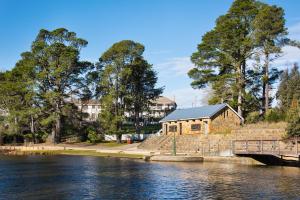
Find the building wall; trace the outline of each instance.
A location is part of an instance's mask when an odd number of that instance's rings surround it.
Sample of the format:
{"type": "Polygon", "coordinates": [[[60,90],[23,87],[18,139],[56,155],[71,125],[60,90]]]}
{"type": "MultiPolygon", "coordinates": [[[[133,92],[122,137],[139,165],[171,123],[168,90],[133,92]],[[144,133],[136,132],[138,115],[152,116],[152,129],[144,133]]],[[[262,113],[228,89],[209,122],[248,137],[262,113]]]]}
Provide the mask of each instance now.
{"type": "MultiPolygon", "coordinates": [[[[171,112],[176,109],[177,106],[176,103],[170,100],[171,101],[163,102],[158,102],[154,101],[153,103],[154,104],[150,106],[150,111],[146,111],[142,113],[142,116],[144,120],[144,122],[150,122],[150,120],[156,119],[153,121],[157,124],[159,120],[167,115],[171,112]]],[[[89,113],[89,117],[85,120],[92,121],[96,121],[97,118],[101,111],[101,104],[98,102],[84,103],[83,106],[80,102],[76,102],[75,104],[78,108],[80,111],[82,108],[82,112],[89,113]],[[80,107],[84,106],[83,107],[83,108],[80,107]]],[[[125,115],[127,118],[133,117],[133,113],[126,112],[125,115]]]]}
{"type": "Polygon", "coordinates": [[[173,134],[174,132],[175,131],[170,131],[170,126],[175,126],[177,127],[175,133],[176,135],[185,134],[204,134],[205,132],[205,123],[207,123],[208,129],[208,133],[209,131],[209,127],[210,119],[199,119],[195,120],[183,120],[179,121],[167,122],[162,123],[163,131],[164,134],[173,134]],[[197,129],[192,130],[192,126],[198,126],[196,125],[200,125],[200,129],[201,130],[197,129]],[[182,131],[180,134],[180,123],[182,127],[182,131]],[[166,125],[167,127],[168,130],[166,130],[166,125]]]}
{"type": "Polygon", "coordinates": [[[211,120],[210,127],[209,125],[210,131],[210,132],[217,133],[229,133],[234,129],[240,127],[241,123],[241,119],[229,108],[227,106],[226,108],[222,110],[214,116],[211,120]]]}
{"type": "Polygon", "coordinates": [[[96,121],[101,110],[100,104],[85,104],[83,105],[79,104],[75,104],[78,106],[78,110],[82,110],[82,112],[87,113],[88,113],[88,118],[85,119],[88,121],[96,121]]]}
{"type": "Polygon", "coordinates": [[[207,125],[207,133],[226,133],[226,132],[230,133],[230,131],[240,126],[241,122],[240,118],[230,109],[229,108],[225,108],[218,113],[212,118],[211,119],[207,118],[206,119],[188,120],[182,120],[178,121],[166,122],[162,123],[163,133],[166,134],[172,134],[175,132],[176,135],[180,135],[180,123],[182,127],[182,131],[181,134],[205,134],[205,122],[207,125]],[[192,125],[196,125],[194,124],[200,124],[200,130],[192,130],[192,125]],[[176,126],[177,131],[170,131],[170,126],[176,126]],[[166,130],[166,125],[167,127],[168,130],[166,130]]]}

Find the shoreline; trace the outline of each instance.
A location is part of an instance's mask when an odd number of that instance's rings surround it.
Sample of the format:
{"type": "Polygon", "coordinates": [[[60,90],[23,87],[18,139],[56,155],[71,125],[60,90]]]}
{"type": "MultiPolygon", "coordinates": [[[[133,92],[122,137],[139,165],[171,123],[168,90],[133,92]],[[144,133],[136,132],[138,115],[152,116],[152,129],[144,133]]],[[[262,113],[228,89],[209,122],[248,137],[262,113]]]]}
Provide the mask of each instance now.
{"type": "MultiPolygon", "coordinates": [[[[160,154],[152,152],[142,152],[144,153],[133,151],[110,150],[104,149],[103,150],[89,149],[64,148],[62,148],[64,149],[41,149],[37,150],[27,149],[29,150],[14,149],[0,150],[0,155],[11,156],[18,156],[39,155],[43,155],[47,156],[56,155],[82,156],[106,157],[107,158],[119,158],[136,159],[153,162],[164,162],[162,161],[151,160],[151,156],[160,156],[160,154]]],[[[202,163],[206,162],[225,163],[239,164],[248,165],[266,165],[251,158],[239,157],[234,156],[230,157],[212,156],[203,156],[202,163]]]]}
{"type": "MultiPolygon", "coordinates": [[[[86,148],[75,146],[10,146],[0,146],[0,155],[15,156],[38,155],[59,155],[82,156],[88,156],[112,158],[117,158],[138,159],[147,162],[190,162],[193,160],[197,160],[197,162],[213,162],[222,164],[225,163],[237,164],[255,166],[263,165],[267,166],[268,164],[255,159],[250,157],[228,156],[208,156],[181,154],[177,157],[165,158],[171,155],[160,154],[160,152],[140,150],[130,145],[124,148],[86,148]]],[[[285,166],[300,167],[299,162],[291,163],[284,163],[283,162],[276,164],[272,164],[269,166],[285,166]]]]}
{"type": "Polygon", "coordinates": [[[120,153],[108,152],[99,152],[96,150],[75,150],[71,149],[59,150],[21,150],[15,149],[17,150],[13,150],[1,151],[0,155],[11,156],[18,156],[37,155],[61,155],[80,156],[85,156],[104,157],[122,158],[139,159],[144,159],[145,156],[141,154],[131,154],[119,152],[120,153]]]}

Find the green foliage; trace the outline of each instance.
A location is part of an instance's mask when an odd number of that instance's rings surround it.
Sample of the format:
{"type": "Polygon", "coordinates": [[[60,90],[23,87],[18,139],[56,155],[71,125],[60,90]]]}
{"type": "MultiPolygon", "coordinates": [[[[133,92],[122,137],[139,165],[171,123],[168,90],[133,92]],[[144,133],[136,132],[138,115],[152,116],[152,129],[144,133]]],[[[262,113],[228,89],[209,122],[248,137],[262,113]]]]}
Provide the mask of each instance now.
{"type": "Polygon", "coordinates": [[[246,123],[256,123],[260,121],[261,119],[260,113],[258,112],[252,112],[248,114],[246,119],[246,123]]]}
{"type": "Polygon", "coordinates": [[[88,141],[91,143],[95,143],[99,141],[99,139],[97,133],[93,130],[88,130],[88,141]]]}
{"type": "MultiPolygon", "coordinates": [[[[63,129],[63,122],[64,118],[72,116],[73,115],[66,115],[69,105],[70,104],[65,101],[73,95],[78,95],[84,83],[84,77],[82,76],[87,70],[91,68],[91,63],[80,61],[79,56],[80,50],[87,45],[87,41],[80,38],[77,38],[75,32],[70,32],[63,28],[62,28],[51,31],[45,30],[40,31],[35,41],[33,42],[30,54],[31,54],[35,63],[36,80],[39,84],[37,88],[37,91],[39,99],[39,103],[43,105],[44,125],[48,125],[51,129],[54,142],[59,142],[63,129]]],[[[71,111],[74,113],[75,109],[71,111]]]]}
{"type": "Polygon", "coordinates": [[[117,134],[117,142],[121,142],[121,135],[128,132],[124,124],[126,120],[125,112],[133,113],[135,117],[135,123],[138,130],[139,127],[140,114],[148,108],[152,100],[158,97],[162,92],[162,88],[154,88],[157,81],[157,77],[150,64],[143,58],[144,46],[133,41],[127,40],[116,43],[110,48],[100,57],[98,66],[100,80],[97,91],[101,101],[102,110],[99,118],[101,126],[105,134],[117,134]]]}
{"type": "Polygon", "coordinates": [[[216,20],[216,24],[212,31],[207,32],[203,37],[201,42],[198,46],[198,51],[193,54],[191,58],[192,61],[197,67],[191,70],[188,75],[193,79],[192,86],[195,88],[202,88],[210,84],[215,92],[213,97],[214,101],[231,103],[229,102],[238,102],[237,106],[239,112],[242,116],[242,111],[241,107],[243,103],[243,97],[245,93],[245,77],[246,59],[250,58],[255,47],[251,38],[253,30],[252,22],[258,11],[255,0],[235,0],[227,14],[221,16],[216,20]]]}
{"type": "Polygon", "coordinates": [[[82,96],[87,97],[84,93],[88,93],[87,89],[89,86],[86,81],[85,76],[88,70],[92,69],[91,63],[80,61],[79,56],[80,50],[87,45],[86,41],[80,38],[77,38],[75,33],[62,28],[51,31],[41,29],[31,47],[30,51],[23,53],[21,59],[12,70],[0,74],[0,109],[4,109],[8,111],[9,115],[6,120],[9,126],[6,131],[11,134],[22,134],[29,131],[33,134],[33,138],[38,139],[38,137],[43,140],[37,133],[52,133],[55,142],[59,142],[61,135],[71,131],[79,130],[80,125],[79,121],[80,117],[78,112],[72,103],[68,102],[71,96],[82,96]]]}
{"type": "Polygon", "coordinates": [[[254,0],[235,0],[226,14],[219,17],[216,21],[215,27],[210,31],[204,34],[196,52],[192,54],[191,61],[197,66],[188,72],[188,76],[193,79],[192,87],[198,89],[210,86],[214,91],[213,95],[209,101],[212,104],[224,102],[229,103],[233,108],[238,109],[239,114],[245,116],[249,113],[256,111],[263,111],[271,105],[272,100],[269,96],[269,91],[271,87],[279,77],[281,71],[275,68],[269,68],[270,62],[279,56],[282,46],[288,44],[290,40],[286,38],[287,33],[285,25],[284,12],[282,8],[265,4],[254,0]],[[257,61],[256,66],[249,66],[248,61],[253,58],[257,61]]]}
{"type": "Polygon", "coordinates": [[[285,114],[281,112],[282,111],[277,108],[273,109],[271,109],[266,112],[265,116],[265,120],[268,122],[277,122],[284,121],[285,119],[285,114]]]}
{"type": "Polygon", "coordinates": [[[288,111],[291,105],[293,100],[297,100],[300,101],[300,74],[299,69],[297,64],[295,64],[293,68],[289,71],[285,70],[281,76],[281,81],[279,85],[278,90],[276,95],[280,105],[280,109],[284,112],[288,111]]]}
{"type": "Polygon", "coordinates": [[[297,100],[294,100],[294,101],[289,110],[287,115],[288,117],[288,123],[287,132],[288,136],[300,136],[300,112],[299,105],[297,100]]]}

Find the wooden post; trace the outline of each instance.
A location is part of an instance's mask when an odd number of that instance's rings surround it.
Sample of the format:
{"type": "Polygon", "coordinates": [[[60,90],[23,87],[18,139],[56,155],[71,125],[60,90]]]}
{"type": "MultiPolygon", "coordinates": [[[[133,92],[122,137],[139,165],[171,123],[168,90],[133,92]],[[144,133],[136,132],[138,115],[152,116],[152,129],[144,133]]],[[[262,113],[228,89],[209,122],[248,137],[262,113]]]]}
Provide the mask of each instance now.
{"type": "Polygon", "coordinates": [[[278,153],[280,156],[280,140],[276,140],[278,141],[278,153]]]}
{"type": "Polygon", "coordinates": [[[208,153],[210,157],[210,141],[208,139],[208,153]]]}
{"type": "Polygon", "coordinates": [[[299,152],[298,151],[298,137],[297,135],[295,140],[296,144],[296,154],[297,156],[299,152]]]}
{"type": "Polygon", "coordinates": [[[231,149],[232,155],[235,154],[234,143],[235,142],[231,140],[231,149]]]}

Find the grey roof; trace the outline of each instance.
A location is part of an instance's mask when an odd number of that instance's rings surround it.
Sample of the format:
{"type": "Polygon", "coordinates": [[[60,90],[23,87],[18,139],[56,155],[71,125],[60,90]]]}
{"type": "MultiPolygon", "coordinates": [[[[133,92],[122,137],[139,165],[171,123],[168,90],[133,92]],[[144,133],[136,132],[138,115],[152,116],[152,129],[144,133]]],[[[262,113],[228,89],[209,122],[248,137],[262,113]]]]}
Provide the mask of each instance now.
{"type": "Polygon", "coordinates": [[[173,121],[179,120],[194,119],[205,118],[209,118],[216,114],[217,112],[228,106],[231,110],[232,108],[226,104],[217,104],[215,105],[210,105],[199,107],[183,109],[178,109],[174,111],[161,120],[160,122],[173,121]]]}

